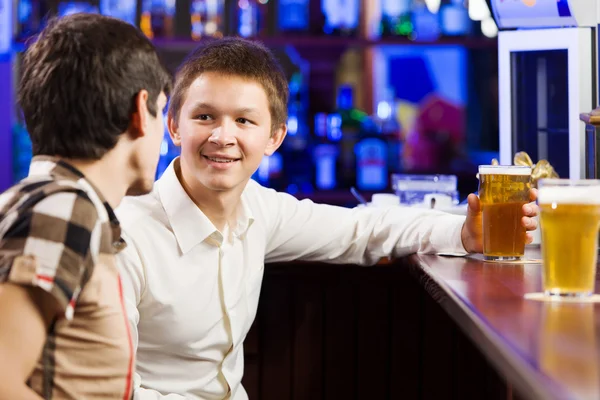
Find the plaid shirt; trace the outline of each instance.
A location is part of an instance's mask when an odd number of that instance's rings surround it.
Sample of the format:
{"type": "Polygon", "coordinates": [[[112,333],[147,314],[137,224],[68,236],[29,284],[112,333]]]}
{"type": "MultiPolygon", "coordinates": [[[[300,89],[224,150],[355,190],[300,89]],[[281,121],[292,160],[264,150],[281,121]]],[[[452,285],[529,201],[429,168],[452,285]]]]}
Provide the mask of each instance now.
{"type": "Polygon", "coordinates": [[[52,322],[43,351],[28,384],[32,389],[45,399],[130,399],[133,362],[133,349],[123,302],[120,277],[113,256],[125,246],[118,221],[112,209],[97,190],[78,170],[66,163],[51,157],[41,156],[33,159],[28,177],[0,195],[0,283],[7,282],[43,289],[53,301],[53,307],[40,307],[40,310],[50,309],[52,322]]]}

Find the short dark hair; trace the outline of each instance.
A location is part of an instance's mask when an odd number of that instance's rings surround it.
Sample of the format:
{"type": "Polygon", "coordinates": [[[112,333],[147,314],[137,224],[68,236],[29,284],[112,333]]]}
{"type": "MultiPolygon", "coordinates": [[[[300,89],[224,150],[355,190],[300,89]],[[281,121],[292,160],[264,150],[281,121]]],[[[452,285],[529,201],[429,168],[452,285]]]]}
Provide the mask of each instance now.
{"type": "Polygon", "coordinates": [[[188,55],[176,72],[173,92],[169,104],[169,115],[178,121],[181,108],[191,84],[197,77],[206,72],[213,72],[255,80],[262,86],[266,93],[269,104],[273,130],[286,122],[289,92],[287,79],[279,63],[274,56],[272,52],[259,42],[233,37],[228,37],[220,39],[211,39],[205,44],[198,47],[188,55]]]}
{"type": "Polygon", "coordinates": [[[26,51],[22,66],[22,74],[18,90],[18,98],[32,143],[33,154],[61,156],[69,158],[98,159],[115,146],[120,136],[129,126],[138,93],[144,89],[149,93],[147,106],[153,116],[162,111],[156,109],[156,102],[161,92],[169,94],[171,87],[171,77],[160,61],[153,45],[137,28],[121,20],[95,14],[74,14],[61,18],[51,20],[36,40],[26,51]]]}

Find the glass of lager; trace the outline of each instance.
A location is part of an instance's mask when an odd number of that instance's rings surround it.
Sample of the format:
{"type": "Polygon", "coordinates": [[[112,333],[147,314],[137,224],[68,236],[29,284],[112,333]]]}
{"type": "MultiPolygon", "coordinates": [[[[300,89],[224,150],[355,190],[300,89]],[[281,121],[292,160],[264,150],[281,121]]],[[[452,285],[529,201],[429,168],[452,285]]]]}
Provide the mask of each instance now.
{"type": "Polygon", "coordinates": [[[531,167],[525,166],[508,166],[480,165],[479,170],[479,195],[482,207],[483,255],[486,260],[520,260],[524,255],[526,231],[521,222],[523,215],[522,206],[529,202],[531,183],[531,167]]]}
{"type": "Polygon", "coordinates": [[[542,237],[543,277],[543,288],[546,295],[579,297],[591,295],[594,289],[597,259],[598,232],[600,225],[600,180],[543,179],[539,181],[538,203],[540,207],[540,221],[542,237]]]}

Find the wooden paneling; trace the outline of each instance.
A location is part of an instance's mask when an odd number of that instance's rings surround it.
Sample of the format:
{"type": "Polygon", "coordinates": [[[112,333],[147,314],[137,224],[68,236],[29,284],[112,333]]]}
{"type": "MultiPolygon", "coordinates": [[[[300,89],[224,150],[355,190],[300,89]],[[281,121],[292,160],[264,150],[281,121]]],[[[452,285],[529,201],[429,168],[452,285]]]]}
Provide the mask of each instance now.
{"type": "Polygon", "coordinates": [[[414,261],[407,259],[371,268],[300,263],[270,265],[266,270],[257,319],[246,341],[246,371],[244,383],[251,400],[262,399],[294,400],[455,399],[484,398],[489,399],[512,399],[505,382],[439,303],[444,300],[443,293],[432,292],[436,285],[421,278],[416,274],[414,261]]]}

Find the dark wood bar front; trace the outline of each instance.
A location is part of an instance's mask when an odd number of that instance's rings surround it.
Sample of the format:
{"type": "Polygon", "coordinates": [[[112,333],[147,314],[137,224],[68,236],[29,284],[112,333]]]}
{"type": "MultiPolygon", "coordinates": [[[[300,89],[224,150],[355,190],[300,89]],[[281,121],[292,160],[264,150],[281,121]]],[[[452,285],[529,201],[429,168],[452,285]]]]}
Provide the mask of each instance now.
{"type": "MultiPolygon", "coordinates": [[[[525,300],[524,293],[541,291],[541,264],[496,264],[470,258],[416,255],[371,267],[343,266],[309,263],[272,264],[266,267],[258,315],[245,343],[246,363],[244,383],[251,400],[411,399],[600,399],[600,332],[597,328],[600,317],[600,305],[591,303],[563,304],[525,300]]],[[[539,258],[539,250],[528,252],[529,258],[539,258]]]]}

